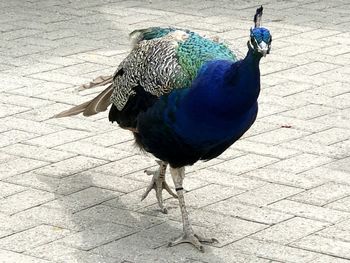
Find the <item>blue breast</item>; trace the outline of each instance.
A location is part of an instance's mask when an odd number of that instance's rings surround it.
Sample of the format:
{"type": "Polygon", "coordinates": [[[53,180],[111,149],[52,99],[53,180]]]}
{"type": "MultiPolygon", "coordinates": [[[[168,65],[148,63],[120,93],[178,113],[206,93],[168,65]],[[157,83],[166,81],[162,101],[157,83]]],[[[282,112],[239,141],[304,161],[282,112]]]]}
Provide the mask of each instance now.
{"type": "MultiPolygon", "coordinates": [[[[207,62],[201,69],[191,88],[174,91],[167,98],[167,106],[164,111],[163,116],[165,123],[181,137],[186,143],[200,147],[206,147],[206,145],[215,144],[229,140],[235,137],[239,138],[252,124],[256,118],[257,110],[256,98],[252,100],[248,99],[249,94],[239,92],[237,86],[242,85],[239,80],[234,86],[223,77],[227,72],[231,72],[234,66],[232,61],[220,60],[207,62]],[[245,101],[249,102],[249,105],[245,105],[245,101]]],[[[253,83],[247,83],[242,78],[242,83],[247,86],[255,84],[253,83]]]]}

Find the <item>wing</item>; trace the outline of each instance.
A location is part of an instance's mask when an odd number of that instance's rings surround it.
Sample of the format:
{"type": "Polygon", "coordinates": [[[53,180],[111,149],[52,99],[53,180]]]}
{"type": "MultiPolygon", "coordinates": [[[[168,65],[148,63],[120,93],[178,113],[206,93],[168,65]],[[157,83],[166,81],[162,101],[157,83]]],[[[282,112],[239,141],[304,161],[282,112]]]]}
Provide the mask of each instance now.
{"type": "Polygon", "coordinates": [[[164,28],[155,27],[133,31],[130,35],[134,46],[129,55],[119,65],[112,78],[107,76],[92,82],[84,88],[88,88],[102,84],[106,84],[113,83],[105,91],[94,99],[81,105],[76,106],[72,110],[64,111],[64,114],[57,114],[56,117],[65,117],[83,113],[86,117],[107,109],[111,102],[114,106],[113,112],[118,113],[118,117],[109,119],[118,121],[120,111],[124,115],[128,115],[129,110],[133,109],[132,118],[137,117],[137,106],[145,110],[145,105],[139,105],[145,103],[147,107],[151,106],[150,99],[146,102],[134,97],[147,95],[147,97],[154,101],[153,97],[158,97],[169,92],[174,89],[189,87],[202,65],[206,62],[215,59],[224,59],[236,61],[237,59],[236,55],[224,44],[215,39],[206,38],[188,30],[173,28],[164,28]],[[136,100],[138,105],[133,105],[136,100]],[[138,92],[142,88],[143,92],[138,92]]]}
{"type": "Polygon", "coordinates": [[[158,97],[169,92],[174,89],[188,87],[196,76],[198,71],[205,62],[215,59],[222,59],[237,60],[236,56],[233,54],[227,46],[214,40],[203,37],[193,32],[187,30],[171,28],[150,28],[132,32],[131,35],[136,41],[135,47],[123,62],[119,66],[115,74],[114,83],[115,88],[112,95],[111,100],[118,110],[122,110],[131,96],[135,96],[136,94],[133,88],[139,86],[143,87],[146,92],[158,97]]]}

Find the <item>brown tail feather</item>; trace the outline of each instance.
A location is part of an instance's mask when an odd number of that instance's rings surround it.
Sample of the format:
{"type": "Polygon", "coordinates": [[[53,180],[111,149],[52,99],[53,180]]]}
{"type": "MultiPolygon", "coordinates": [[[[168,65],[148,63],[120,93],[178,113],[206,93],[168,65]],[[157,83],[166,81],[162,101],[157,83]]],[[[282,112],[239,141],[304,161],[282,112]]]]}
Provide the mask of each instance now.
{"type": "Polygon", "coordinates": [[[108,106],[111,104],[110,99],[111,96],[113,92],[113,85],[110,85],[102,92],[96,97],[93,99],[89,101],[85,102],[70,109],[62,112],[53,116],[55,118],[59,118],[73,116],[78,114],[83,113],[84,116],[91,116],[103,111],[107,110],[108,106]]]}
{"type": "Polygon", "coordinates": [[[83,90],[92,88],[100,86],[103,86],[112,82],[113,80],[113,76],[100,76],[94,79],[89,83],[81,85],[78,89],[78,91],[82,91],[83,90]]]}
{"type": "Polygon", "coordinates": [[[83,113],[84,116],[89,116],[94,115],[102,111],[105,111],[111,103],[110,98],[113,92],[113,84],[112,84],[109,86],[102,92],[90,102],[86,108],[83,113]]]}
{"type": "Polygon", "coordinates": [[[84,111],[91,101],[87,101],[68,110],[66,110],[57,114],[52,117],[55,118],[59,118],[73,116],[78,114],[84,112],[84,111]]]}

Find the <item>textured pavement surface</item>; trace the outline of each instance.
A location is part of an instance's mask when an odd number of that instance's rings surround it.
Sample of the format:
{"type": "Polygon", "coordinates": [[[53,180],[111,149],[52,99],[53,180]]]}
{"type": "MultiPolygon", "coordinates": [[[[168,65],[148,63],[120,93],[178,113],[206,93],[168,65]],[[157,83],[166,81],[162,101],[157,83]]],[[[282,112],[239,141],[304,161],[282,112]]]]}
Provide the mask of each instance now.
{"type": "Polygon", "coordinates": [[[129,263],[170,262],[193,263],[255,262],[336,263],[350,262],[350,65],[350,5],[348,0],[237,1],[103,0],[28,0],[0,1],[0,262],[13,263],[73,262],[78,263],[129,263]],[[75,87],[103,74],[111,74],[129,50],[128,33],[134,29],[157,25],[176,25],[223,38],[244,56],[253,13],[260,3],[264,4],[263,25],[269,28],[273,34],[272,53],[262,61],[262,87],[259,116],[255,125],[242,139],[217,159],[188,168],[185,181],[186,197],[192,221],[197,231],[209,234],[220,240],[219,244],[207,247],[204,255],[186,244],[167,249],[167,241],[181,233],[181,219],[176,200],[167,196],[168,216],[158,211],[154,194],[141,203],[140,198],[150,179],[142,170],[156,166],[153,157],[143,155],[134,148],[130,134],[109,123],[104,113],[91,118],[76,117],[63,119],[49,119],[52,115],[88,99],[102,89],[93,89],[78,93],[75,87]]]}

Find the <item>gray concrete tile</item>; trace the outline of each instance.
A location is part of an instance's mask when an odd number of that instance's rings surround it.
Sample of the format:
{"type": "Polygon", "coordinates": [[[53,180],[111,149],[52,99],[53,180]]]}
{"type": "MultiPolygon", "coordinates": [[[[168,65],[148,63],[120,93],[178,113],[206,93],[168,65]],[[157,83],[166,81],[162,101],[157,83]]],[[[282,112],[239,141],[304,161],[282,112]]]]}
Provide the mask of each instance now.
{"type": "Polygon", "coordinates": [[[316,235],[312,235],[303,238],[298,241],[291,244],[294,248],[295,247],[306,249],[310,251],[319,252],[329,255],[333,256],[337,256],[346,259],[350,259],[350,252],[349,254],[350,247],[349,242],[346,242],[329,238],[323,237],[316,235]]]}
{"type": "Polygon", "coordinates": [[[32,207],[37,206],[44,203],[54,199],[55,198],[54,194],[42,191],[32,189],[28,189],[28,190],[17,193],[6,198],[0,200],[0,211],[6,214],[10,215],[32,207]]]}
{"type": "Polygon", "coordinates": [[[26,188],[15,184],[12,184],[4,182],[0,182],[0,198],[3,198],[26,190],[26,188]]]}
{"type": "Polygon", "coordinates": [[[97,262],[102,263],[114,263],[121,262],[116,259],[104,256],[85,251],[62,245],[60,241],[55,241],[32,249],[26,253],[30,255],[48,260],[52,260],[53,262],[68,263],[76,263],[80,262],[93,263],[97,262]]]}
{"type": "Polygon", "coordinates": [[[237,202],[233,201],[234,197],[226,200],[215,203],[208,206],[204,207],[204,210],[225,215],[235,217],[242,219],[269,225],[277,224],[293,217],[294,216],[286,213],[277,212],[263,207],[262,208],[250,205],[237,202]]]}
{"type": "Polygon", "coordinates": [[[50,208],[67,210],[73,213],[93,206],[101,203],[104,201],[114,198],[121,194],[119,193],[108,190],[95,187],[90,187],[63,197],[60,197],[56,199],[46,203],[43,206],[50,208]]]}
{"type": "Polygon", "coordinates": [[[87,180],[82,180],[80,176],[69,176],[65,178],[56,178],[43,175],[33,172],[30,172],[17,175],[4,179],[6,181],[14,184],[32,188],[62,195],[66,195],[83,189],[91,186],[91,182],[87,180]]]}
{"type": "Polygon", "coordinates": [[[239,174],[247,172],[267,165],[275,162],[279,160],[278,159],[254,154],[249,154],[244,156],[236,158],[220,164],[212,166],[210,169],[212,169],[216,171],[230,173],[235,174],[239,174]]]}
{"type": "Polygon", "coordinates": [[[325,206],[332,209],[339,210],[349,212],[350,212],[350,194],[349,196],[336,201],[328,204],[328,205],[325,206]]]}
{"type": "Polygon", "coordinates": [[[261,257],[273,260],[280,261],[284,262],[284,261],[296,263],[307,262],[320,256],[317,253],[304,250],[274,243],[255,240],[251,238],[246,238],[239,241],[233,243],[228,246],[228,248],[237,251],[241,251],[246,253],[250,253],[261,257]]]}
{"type": "Polygon", "coordinates": [[[5,263],[16,263],[20,262],[37,263],[50,263],[50,261],[44,260],[34,257],[33,257],[10,251],[1,249],[0,252],[0,260],[5,263]]]}
{"type": "Polygon", "coordinates": [[[30,171],[40,167],[45,166],[49,163],[48,162],[40,161],[32,159],[18,157],[20,158],[12,159],[5,163],[1,163],[0,166],[0,179],[8,178],[9,177],[15,175],[20,174],[24,172],[30,171]]]}
{"type": "Polygon", "coordinates": [[[307,204],[289,200],[281,200],[281,201],[268,205],[268,208],[272,208],[272,209],[301,217],[308,218],[320,221],[330,222],[331,223],[335,223],[350,217],[350,213],[334,210],[328,208],[307,204]]]}
{"type": "Polygon", "coordinates": [[[245,174],[243,176],[260,180],[267,182],[279,184],[289,186],[306,189],[313,188],[322,184],[328,180],[321,176],[313,174],[308,175],[301,173],[291,173],[279,170],[267,168],[262,168],[257,170],[252,171],[245,174]]]}
{"type": "Polygon", "coordinates": [[[4,147],[0,150],[6,153],[28,158],[45,161],[48,162],[57,162],[75,156],[75,154],[64,151],[49,149],[43,146],[37,146],[20,143],[16,143],[6,147],[4,147]]]}
{"type": "MultiPolygon", "coordinates": [[[[165,0],[77,1],[1,1],[0,77],[2,82],[0,89],[0,262],[149,263],[210,263],[253,262],[347,262],[349,253],[349,169],[350,64],[348,3],[344,0],[326,1],[276,1],[264,4],[263,25],[270,29],[274,39],[271,52],[261,63],[262,86],[258,119],[250,130],[219,158],[188,167],[184,184],[186,201],[196,231],[217,237],[221,243],[206,247],[204,255],[187,244],[166,248],[166,243],[181,233],[181,217],[177,200],[165,193],[164,197],[169,215],[160,214],[153,191],[142,203],[140,199],[150,179],[142,170],[157,167],[152,157],[144,157],[133,145],[133,135],[108,122],[108,111],[88,119],[80,116],[63,119],[50,119],[54,114],[93,97],[103,89],[92,89],[77,93],[75,87],[101,74],[110,75],[130,50],[128,33],[137,28],[168,25],[193,29],[208,36],[219,36],[243,59],[256,4],[242,1],[207,1],[202,3],[165,0]]],[[[173,186],[168,172],[167,180],[173,186]]]]}
{"type": "Polygon", "coordinates": [[[308,170],[333,161],[333,159],[323,156],[316,155],[303,153],[303,154],[289,158],[273,164],[272,164],[266,167],[270,168],[284,171],[294,173],[292,172],[299,173],[308,170]]]}
{"type": "MultiPolygon", "coordinates": [[[[81,231],[86,229],[95,224],[101,224],[105,222],[103,221],[95,220],[95,219],[78,215],[66,210],[60,209],[56,209],[43,206],[38,206],[22,211],[16,214],[18,218],[13,219],[21,222],[36,222],[37,225],[41,224],[57,226],[57,227],[72,230],[72,232],[81,231]]],[[[27,223],[23,227],[23,228],[27,227],[27,223]]]]}
{"type": "Polygon", "coordinates": [[[114,208],[108,206],[102,205],[96,205],[92,207],[81,211],[76,214],[80,216],[93,218],[97,220],[105,221],[128,226],[133,227],[142,228],[148,228],[154,225],[162,223],[163,220],[159,218],[138,213],[122,209],[114,208]]]}
{"type": "Polygon", "coordinates": [[[90,133],[76,130],[74,133],[74,131],[66,130],[62,130],[64,131],[59,131],[55,133],[50,133],[50,134],[35,138],[36,139],[27,140],[26,143],[39,146],[50,147],[58,146],[59,145],[73,141],[87,137],[91,134],[90,133]]]}
{"type": "Polygon", "coordinates": [[[130,227],[109,223],[101,224],[95,225],[90,228],[83,231],[72,234],[67,236],[59,241],[68,246],[77,248],[81,250],[90,250],[97,247],[115,240],[120,239],[131,234],[137,231],[130,227]]]}
{"type": "Polygon", "coordinates": [[[297,240],[303,237],[323,229],[330,224],[327,223],[298,217],[294,217],[278,224],[270,227],[259,232],[251,236],[252,238],[268,242],[274,242],[285,245],[297,240]]]}
{"type": "Polygon", "coordinates": [[[43,244],[50,242],[63,237],[69,234],[71,232],[68,230],[59,228],[45,225],[42,225],[4,238],[0,239],[0,246],[6,249],[17,252],[22,252],[43,244]]]}
{"type": "Polygon", "coordinates": [[[77,156],[70,158],[35,170],[36,173],[45,175],[59,178],[68,176],[77,173],[102,165],[106,163],[106,161],[99,159],[89,157],[81,156],[77,156]]]}
{"type": "Polygon", "coordinates": [[[332,183],[329,183],[322,185],[298,194],[294,196],[289,198],[290,199],[292,200],[310,204],[321,206],[325,205],[339,199],[347,196],[350,195],[350,186],[346,185],[332,183]]]}
{"type": "Polygon", "coordinates": [[[232,198],[235,202],[236,201],[249,204],[259,206],[264,206],[278,201],[286,198],[292,196],[304,191],[302,189],[293,187],[270,183],[238,195],[232,198]]]}

